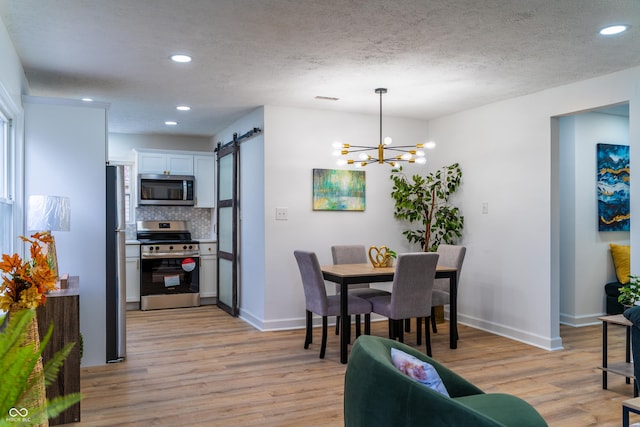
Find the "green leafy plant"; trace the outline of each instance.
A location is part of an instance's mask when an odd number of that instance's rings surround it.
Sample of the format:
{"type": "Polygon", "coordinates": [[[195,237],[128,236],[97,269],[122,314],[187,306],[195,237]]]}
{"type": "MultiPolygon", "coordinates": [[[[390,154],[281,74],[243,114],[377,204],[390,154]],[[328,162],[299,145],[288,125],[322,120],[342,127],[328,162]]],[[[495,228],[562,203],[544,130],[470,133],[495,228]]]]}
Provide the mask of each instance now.
{"type": "Polygon", "coordinates": [[[403,231],[403,235],[407,238],[410,243],[418,243],[424,251],[435,251],[441,243],[451,244],[461,237],[464,224],[464,218],[457,207],[451,206],[448,201],[450,197],[458,188],[461,183],[462,172],[458,162],[423,176],[416,174],[409,178],[402,172],[402,167],[393,169],[390,178],[394,184],[391,196],[395,202],[394,215],[398,219],[406,221],[415,228],[403,231]]]}
{"type": "Polygon", "coordinates": [[[620,293],[618,297],[618,302],[624,305],[629,306],[635,305],[636,302],[640,300],[640,277],[635,275],[629,275],[630,281],[618,289],[620,293]]]}
{"type": "MultiPolygon", "coordinates": [[[[23,396],[27,394],[34,385],[34,380],[29,381],[29,377],[42,353],[50,339],[53,331],[53,325],[50,326],[47,332],[40,342],[39,351],[34,351],[34,344],[25,344],[25,340],[30,323],[35,315],[35,309],[25,309],[13,313],[5,319],[3,330],[0,330],[0,372],[2,372],[2,379],[0,383],[0,426],[17,424],[7,417],[12,408],[24,409],[18,407],[23,396]]],[[[43,415],[49,418],[54,418],[67,408],[80,401],[82,397],[80,393],[74,393],[64,396],[60,396],[47,401],[46,407],[38,408],[28,408],[28,417],[32,420],[42,419],[43,415]]],[[[57,378],[57,374],[75,343],[69,343],[52,357],[43,367],[44,383],[48,386],[57,378]]]]}

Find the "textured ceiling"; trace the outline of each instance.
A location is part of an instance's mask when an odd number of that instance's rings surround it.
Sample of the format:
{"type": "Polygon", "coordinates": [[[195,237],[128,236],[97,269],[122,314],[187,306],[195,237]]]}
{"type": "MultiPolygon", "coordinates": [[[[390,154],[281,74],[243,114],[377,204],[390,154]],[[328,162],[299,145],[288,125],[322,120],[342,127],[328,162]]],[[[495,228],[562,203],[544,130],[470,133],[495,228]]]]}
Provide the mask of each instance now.
{"type": "Polygon", "coordinates": [[[7,28],[23,64],[33,95],[69,98],[89,97],[111,104],[108,127],[112,133],[166,133],[188,135],[212,135],[252,109],[264,104],[377,114],[379,106],[375,87],[388,87],[384,100],[384,115],[427,119],[640,65],[640,0],[442,0],[120,0],[98,1],[74,0],[0,0],[0,17],[7,28]],[[597,29],[612,23],[631,24],[631,29],[619,37],[598,36],[597,29]],[[188,52],[195,58],[190,64],[175,64],[168,60],[170,53],[188,52]],[[183,103],[193,106],[190,112],[177,112],[175,106],[183,103]],[[180,125],[168,129],[163,122],[175,118],[180,125]],[[338,97],[338,101],[316,100],[316,96],[338,97]]]}

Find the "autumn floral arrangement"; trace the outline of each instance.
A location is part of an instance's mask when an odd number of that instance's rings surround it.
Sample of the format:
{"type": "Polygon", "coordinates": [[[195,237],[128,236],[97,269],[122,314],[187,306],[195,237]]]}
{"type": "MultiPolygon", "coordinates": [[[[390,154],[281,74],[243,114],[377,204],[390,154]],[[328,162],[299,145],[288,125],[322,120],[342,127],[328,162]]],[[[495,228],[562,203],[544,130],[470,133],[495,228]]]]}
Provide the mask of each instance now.
{"type": "Polygon", "coordinates": [[[44,250],[51,241],[52,237],[49,233],[35,233],[29,238],[21,236],[22,240],[30,243],[30,260],[23,260],[18,254],[8,255],[3,253],[0,268],[2,274],[2,282],[0,286],[0,310],[7,311],[13,306],[14,309],[32,309],[44,304],[46,299],[46,293],[55,289],[57,277],[49,258],[44,250]]]}

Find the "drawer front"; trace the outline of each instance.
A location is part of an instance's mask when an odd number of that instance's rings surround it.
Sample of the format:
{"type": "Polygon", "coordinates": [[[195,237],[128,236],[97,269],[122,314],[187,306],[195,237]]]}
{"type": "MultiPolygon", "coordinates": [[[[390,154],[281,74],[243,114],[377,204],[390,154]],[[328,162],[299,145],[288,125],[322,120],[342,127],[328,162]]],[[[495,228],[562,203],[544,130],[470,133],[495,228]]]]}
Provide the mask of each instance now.
{"type": "Polygon", "coordinates": [[[126,244],[125,255],[128,258],[139,258],[140,256],[140,244],[126,244]]]}
{"type": "Polygon", "coordinates": [[[216,255],[217,249],[217,243],[200,243],[199,245],[200,249],[200,253],[201,257],[212,256],[216,255]]]}

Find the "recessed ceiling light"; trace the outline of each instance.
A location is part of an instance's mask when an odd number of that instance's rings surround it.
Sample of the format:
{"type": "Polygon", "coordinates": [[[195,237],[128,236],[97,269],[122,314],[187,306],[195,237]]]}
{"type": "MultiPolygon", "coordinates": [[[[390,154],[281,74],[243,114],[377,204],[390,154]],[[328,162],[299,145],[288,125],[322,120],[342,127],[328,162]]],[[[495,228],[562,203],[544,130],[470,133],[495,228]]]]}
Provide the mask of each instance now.
{"type": "Polygon", "coordinates": [[[92,102],[93,100],[94,99],[87,97],[85,97],[81,99],[82,101],[87,102],[92,102]]]}
{"type": "Polygon", "coordinates": [[[171,126],[175,126],[179,123],[176,121],[165,121],[165,125],[171,126]]]}
{"type": "Polygon", "coordinates": [[[605,35],[614,35],[619,34],[625,31],[630,27],[626,25],[612,25],[614,26],[609,26],[601,29],[598,34],[605,35]]]}
{"type": "Polygon", "coordinates": [[[182,63],[186,63],[191,62],[192,59],[191,56],[184,54],[173,54],[175,55],[171,55],[170,58],[172,61],[182,63]]]}
{"type": "Polygon", "coordinates": [[[191,107],[186,105],[180,105],[176,107],[177,110],[182,111],[190,111],[191,109],[191,107]]]}

